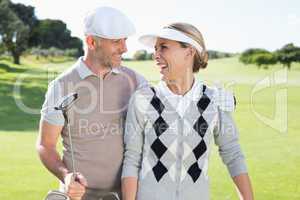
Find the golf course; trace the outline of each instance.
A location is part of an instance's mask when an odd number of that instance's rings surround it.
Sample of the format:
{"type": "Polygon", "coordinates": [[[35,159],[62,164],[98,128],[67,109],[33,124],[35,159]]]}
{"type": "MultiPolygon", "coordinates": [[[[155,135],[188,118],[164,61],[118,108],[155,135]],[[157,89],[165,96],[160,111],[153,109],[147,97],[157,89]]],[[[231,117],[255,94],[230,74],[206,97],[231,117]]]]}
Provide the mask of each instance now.
{"type": "MultiPolygon", "coordinates": [[[[278,64],[270,66],[266,69],[240,63],[237,56],[234,57],[210,60],[207,69],[201,71],[195,76],[209,85],[221,85],[229,90],[234,91],[237,101],[236,110],[233,114],[240,133],[240,141],[246,160],[256,200],[300,200],[300,122],[300,64],[292,64],[290,71],[278,64]]],[[[35,147],[35,142],[38,134],[39,114],[49,82],[54,79],[57,75],[71,66],[77,60],[55,59],[51,60],[37,59],[32,56],[21,57],[21,65],[15,65],[10,58],[0,58],[0,200],[42,200],[49,190],[58,188],[58,180],[44,168],[39,159],[35,147]]],[[[234,200],[238,199],[234,185],[225,166],[219,156],[217,147],[213,144],[210,159],[209,170],[212,200],[234,200]]],[[[160,77],[153,61],[127,61],[122,63],[147,77],[151,84],[156,84],[160,77]]]]}

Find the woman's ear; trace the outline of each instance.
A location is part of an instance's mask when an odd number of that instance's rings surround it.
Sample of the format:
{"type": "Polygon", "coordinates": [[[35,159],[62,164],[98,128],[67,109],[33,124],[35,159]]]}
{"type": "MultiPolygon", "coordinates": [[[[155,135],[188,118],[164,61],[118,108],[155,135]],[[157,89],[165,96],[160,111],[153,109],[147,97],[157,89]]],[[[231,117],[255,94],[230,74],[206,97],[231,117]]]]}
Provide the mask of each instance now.
{"type": "Polygon", "coordinates": [[[189,47],[189,52],[192,57],[194,57],[196,53],[196,52],[195,48],[191,47],[189,47]]]}
{"type": "Polygon", "coordinates": [[[194,57],[196,53],[196,52],[195,48],[191,47],[187,47],[187,52],[186,56],[187,58],[190,57],[194,58],[194,57]]]}

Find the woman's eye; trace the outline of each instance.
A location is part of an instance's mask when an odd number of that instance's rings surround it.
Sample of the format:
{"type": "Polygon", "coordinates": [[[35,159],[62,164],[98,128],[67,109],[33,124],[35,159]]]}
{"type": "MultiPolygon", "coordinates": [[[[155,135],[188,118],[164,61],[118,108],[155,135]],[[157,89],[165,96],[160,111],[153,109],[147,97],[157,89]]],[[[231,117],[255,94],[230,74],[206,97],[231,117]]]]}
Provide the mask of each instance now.
{"type": "Polygon", "coordinates": [[[167,49],[168,47],[164,45],[160,45],[159,47],[154,47],[155,51],[161,51],[167,49]]]}

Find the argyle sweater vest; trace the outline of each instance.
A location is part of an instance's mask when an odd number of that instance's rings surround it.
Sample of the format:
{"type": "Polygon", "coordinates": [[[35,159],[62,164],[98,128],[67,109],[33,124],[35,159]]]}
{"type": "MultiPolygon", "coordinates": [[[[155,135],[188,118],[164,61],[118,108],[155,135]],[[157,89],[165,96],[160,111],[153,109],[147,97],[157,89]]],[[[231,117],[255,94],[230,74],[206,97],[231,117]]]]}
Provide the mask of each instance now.
{"type": "Polygon", "coordinates": [[[182,200],[187,199],[209,199],[209,187],[207,171],[208,167],[208,158],[209,154],[208,147],[210,143],[213,129],[215,126],[217,115],[217,109],[211,100],[213,93],[204,85],[202,90],[202,94],[198,100],[190,104],[183,118],[181,118],[165,97],[159,95],[154,88],[151,88],[153,95],[149,101],[150,105],[147,112],[148,124],[146,125],[145,132],[143,154],[141,169],[139,177],[139,186],[137,195],[139,200],[154,199],[164,199],[173,200],[178,199],[182,200]]]}

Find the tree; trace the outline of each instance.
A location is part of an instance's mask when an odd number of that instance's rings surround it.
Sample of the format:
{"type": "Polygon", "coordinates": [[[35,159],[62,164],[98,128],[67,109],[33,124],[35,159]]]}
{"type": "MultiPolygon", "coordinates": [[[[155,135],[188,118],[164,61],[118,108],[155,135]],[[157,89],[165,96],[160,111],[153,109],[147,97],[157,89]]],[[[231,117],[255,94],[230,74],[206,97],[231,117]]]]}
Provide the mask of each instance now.
{"type": "Polygon", "coordinates": [[[31,40],[31,45],[34,46],[41,46],[41,48],[49,48],[51,47],[64,48],[66,43],[70,37],[70,31],[66,28],[66,24],[63,22],[59,20],[46,19],[44,20],[40,20],[35,28],[32,39],[31,40]]]}
{"type": "Polygon", "coordinates": [[[287,67],[290,70],[292,62],[300,62],[300,47],[294,46],[294,44],[292,43],[284,45],[284,46],[280,49],[276,51],[276,55],[277,59],[282,65],[287,67]]]}
{"type": "Polygon", "coordinates": [[[258,53],[253,55],[252,58],[252,62],[255,64],[260,68],[261,66],[265,66],[265,68],[268,68],[268,65],[273,65],[277,63],[277,61],[276,56],[269,52],[264,52],[266,53],[258,53]]]}
{"type": "Polygon", "coordinates": [[[0,55],[1,55],[5,52],[5,48],[0,38],[0,55]]]}
{"type": "Polygon", "coordinates": [[[29,47],[39,47],[45,49],[53,47],[61,49],[61,50],[70,49],[72,50],[70,55],[74,55],[74,49],[77,50],[76,56],[79,56],[83,54],[82,42],[79,38],[75,37],[71,37],[71,32],[67,28],[66,24],[59,20],[52,20],[48,19],[44,20],[38,20],[35,15],[34,7],[21,4],[17,3],[17,4],[12,3],[8,0],[0,0],[0,43],[6,48],[3,50],[10,52],[14,59],[14,63],[19,64],[21,54],[29,47]]]}
{"type": "Polygon", "coordinates": [[[27,43],[29,35],[29,30],[30,32],[29,26],[25,25],[18,17],[11,7],[11,2],[7,0],[0,0],[0,34],[2,42],[6,49],[7,50],[12,54],[13,58],[15,64],[20,64],[20,55],[25,51],[27,47],[27,43]]]}
{"type": "Polygon", "coordinates": [[[231,57],[235,54],[223,52],[211,50],[206,51],[208,52],[209,59],[213,59],[226,58],[231,57]]]}
{"type": "Polygon", "coordinates": [[[76,37],[70,37],[70,39],[69,39],[67,44],[67,48],[74,52],[74,49],[78,51],[74,54],[71,55],[75,55],[73,56],[78,57],[84,54],[83,47],[83,45],[82,40],[76,37]]]}
{"type": "Polygon", "coordinates": [[[154,57],[154,53],[147,53],[146,58],[144,59],[148,60],[152,60],[154,57]]]}
{"type": "Polygon", "coordinates": [[[254,60],[253,59],[254,57],[253,56],[258,54],[265,53],[270,53],[267,50],[258,48],[252,48],[245,50],[241,55],[240,54],[239,61],[247,65],[248,64],[255,64],[254,60]]]}
{"type": "Polygon", "coordinates": [[[36,16],[35,15],[35,8],[31,6],[27,6],[23,4],[18,3],[16,4],[11,3],[10,6],[10,7],[17,16],[24,24],[29,26],[30,30],[32,30],[35,25],[36,25],[38,21],[36,16]]]}
{"type": "Polygon", "coordinates": [[[42,48],[43,49],[54,47],[61,49],[77,49],[78,53],[77,52],[77,56],[79,56],[83,54],[82,42],[79,38],[75,37],[72,37],[71,34],[70,30],[68,30],[66,25],[63,21],[59,20],[46,19],[44,20],[39,20],[38,22],[32,31],[32,35],[30,39],[29,40],[30,46],[38,46],[42,48]]]}
{"type": "Polygon", "coordinates": [[[133,56],[134,60],[146,60],[147,55],[147,51],[145,50],[139,50],[135,52],[133,56]]]}

